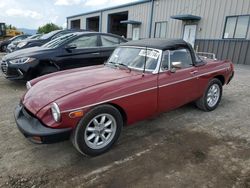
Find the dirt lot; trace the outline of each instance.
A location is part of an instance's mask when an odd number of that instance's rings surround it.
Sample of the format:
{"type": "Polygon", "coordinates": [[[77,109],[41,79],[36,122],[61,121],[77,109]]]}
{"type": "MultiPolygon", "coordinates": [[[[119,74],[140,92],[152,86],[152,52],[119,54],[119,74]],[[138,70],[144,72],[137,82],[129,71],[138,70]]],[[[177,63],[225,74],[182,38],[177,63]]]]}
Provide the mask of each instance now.
{"type": "Polygon", "coordinates": [[[101,156],[93,158],[84,157],[77,153],[69,141],[51,145],[36,145],[26,140],[16,127],[13,115],[13,111],[25,89],[24,83],[16,83],[6,80],[0,72],[0,187],[30,187],[34,188],[41,187],[220,187],[229,187],[250,188],[250,67],[244,66],[236,66],[236,76],[232,83],[224,88],[224,94],[221,104],[217,110],[207,113],[198,110],[191,104],[174,111],[163,114],[156,118],[145,121],[124,129],[121,138],[111,151],[101,156]]]}

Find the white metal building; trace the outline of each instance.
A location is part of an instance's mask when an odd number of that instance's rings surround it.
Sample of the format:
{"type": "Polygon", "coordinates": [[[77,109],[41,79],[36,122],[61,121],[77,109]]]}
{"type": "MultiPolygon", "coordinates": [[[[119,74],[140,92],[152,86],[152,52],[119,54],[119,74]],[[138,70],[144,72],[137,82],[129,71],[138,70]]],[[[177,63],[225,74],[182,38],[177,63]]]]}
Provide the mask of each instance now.
{"type": "Polygon", "coordinates": [[[233,46],[233,56],[245,55],[244,60],[242,58],[241,62],[237,59],[235,63],[250,64],[249,46],[250,32],[249,28],[250,22],[250,0],[143,0],[141,1],[104,9],[72,16],[67,18],[68,28],[79,28],[103,32],[108,32],[117,34],[133,40],[152,37],[157,38],[182,38],[191,43],[194,47],[204,51],[214,52],[222,58],[228,58],[228,55],[219,48],[221,44],[228,51],[233,46]],[[244,54],[237,53],[243,50],[244,54]]]}

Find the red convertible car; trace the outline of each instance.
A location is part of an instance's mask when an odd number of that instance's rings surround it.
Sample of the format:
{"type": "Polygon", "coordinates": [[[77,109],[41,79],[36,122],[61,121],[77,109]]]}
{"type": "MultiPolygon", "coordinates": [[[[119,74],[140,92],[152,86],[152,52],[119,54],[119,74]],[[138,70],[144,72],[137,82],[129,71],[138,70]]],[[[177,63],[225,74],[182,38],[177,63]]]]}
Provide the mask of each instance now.
{"type": "Polygon", "coordinates": [[[95,156],[105,152],[115,143],[121,133],[122,127],[158,114],[162,112],[171,110],[193,101],[195,101],[198,107],[205,111],[212,111],[219,105],[222,95],[222,86],[228,84],[234,75],[234,70],[233,65],[229,60],[221,61],[210,59],[201,59],[196,55],[191,46],[182,40],[165,40],[147,39],[145,40],[128,42],[122,45],[115,50],[107,62],[103,65],[70,70],[54,73],[37,78],[27,83],[28,90],[21,100],[15,111],[15,117],[17,125],[21,132],[28,138],[34,142],[39,143],[51,143],[71,138],[73,144],[80,153],[95,156]]]}

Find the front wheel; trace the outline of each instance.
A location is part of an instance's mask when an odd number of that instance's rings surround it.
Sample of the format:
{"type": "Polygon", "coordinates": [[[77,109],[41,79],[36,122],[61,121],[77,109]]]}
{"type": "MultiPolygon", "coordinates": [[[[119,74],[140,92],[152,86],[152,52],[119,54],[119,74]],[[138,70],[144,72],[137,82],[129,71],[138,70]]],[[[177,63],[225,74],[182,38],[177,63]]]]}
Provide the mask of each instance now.
{"type": "Polygon", "coordinates": [[[119,137],[121,130],[123,126],[123,119],[119,111],[114,107],[110,105],[102,105],[95,108],[86,114],[84,118],[80,121],[78,125],[73,132],[71,136],[71,140],[76,149],[81,153],[91,156],[96,156],[101,154],[109,150],[119,137]]]}
{"type": "Polygon", "coordinates": [[[216,78],[215,78],[210,81],[206,90],[202,97],[198,100],[196,102],[197,107],[201,109],[202,110],[207,111],[211,111],[216,109],[219,104],[221,100],[222,94],[222,90],[223,90],[221,81],[216,78]]]}
{"type": "Polygon", "coordinates": [[[6,52],[7,48],[6,44],[5,46],[4,44],[1,48],[2,53],[3,52],[6,52]]]}

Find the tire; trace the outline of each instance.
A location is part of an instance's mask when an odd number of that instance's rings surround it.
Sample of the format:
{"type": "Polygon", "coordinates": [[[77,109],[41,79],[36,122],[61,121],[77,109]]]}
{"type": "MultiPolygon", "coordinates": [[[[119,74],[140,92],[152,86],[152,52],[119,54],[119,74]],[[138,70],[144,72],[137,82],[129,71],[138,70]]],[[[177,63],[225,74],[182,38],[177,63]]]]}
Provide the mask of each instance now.
{"type": "Polygon", "coordinates": [[[200,99],[196,101],[196,106],[200,109],[204,111],[212,111],[216,109],[219,104],[220,103],[223,91],[222,84],[220,80],[216,78],[213,78],[209,83],[206,90],[205,91],[203,95],[200,99]]]}
{"type": "Polygon", "coordinates": [[[82,154],[90,156],[96,156],[106,152],[112,147],[119,137],[123,126],[123,120],[122,116],[118,110],[114,107],[110,105],[102,105],[96,107],[89,112],[83,117],[74,130],[71,136],[72,143],[77,150],[82,154]]]}
{"type": "Polygon", "coordinates": [[[7,47],[8,46],[4,45],[2,46],[1,47],[1,52],[6,52],[7,48],[7,47]]]}
{"type": "Polygon", "coordinates": [[[57,71],[59,70],[55,67],[51,66],[46,66],[48,67],[44,67],[39,74],[39,76],[41,76],[52,73],[57,71]]]}

